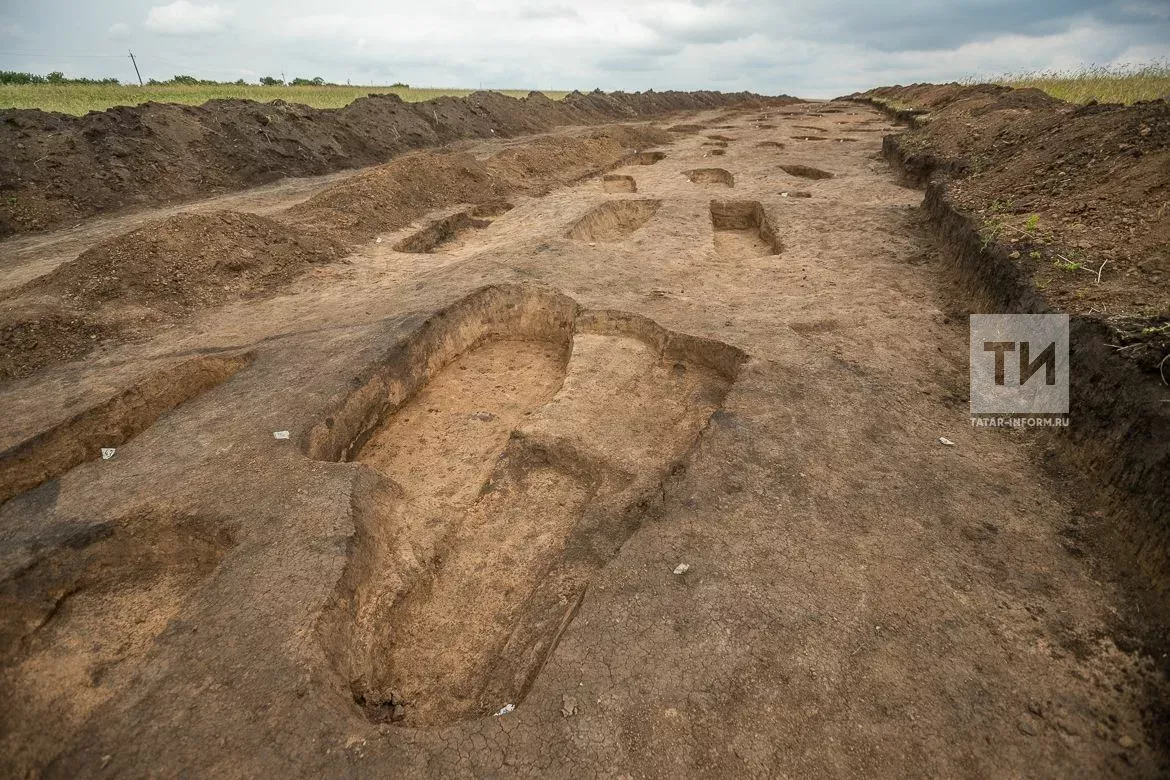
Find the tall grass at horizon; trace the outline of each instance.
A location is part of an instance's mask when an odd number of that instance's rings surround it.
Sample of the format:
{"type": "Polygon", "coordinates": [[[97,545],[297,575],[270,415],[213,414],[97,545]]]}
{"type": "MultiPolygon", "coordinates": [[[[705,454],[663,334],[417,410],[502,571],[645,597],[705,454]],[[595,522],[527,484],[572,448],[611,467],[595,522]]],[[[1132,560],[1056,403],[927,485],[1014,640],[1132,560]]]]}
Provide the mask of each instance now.
{"type": "MultiPolygon", "coordinates": [[[[32,108],[77,115],[119,106],[132,106],[151,101],[197,105],[213,99],[244,99],[267,102],[278,99],[319,108],[339,108],[367,95],[394,93],[406,102],[416,102],[442,96],[462,97],[477,91],[473,89],[322,85],[318,86],[270,86],[223,84],[206,85],[160,84],[147,86],[98,84],[0,84],[0,108],[32,108]]],[[[525,97],[530,90],[489,90],[516,97],[525,97]]],[[[563,98],[568,92],[539,90],[553,100],[563,98]]]]}
{"type": "Polygon", "coordinates": [[[1170,63],[1164,61],[1142,64],[1088,65],[1073,71],[1051,70],[1003,74],[988,81],[1018,88],[1037,88],[1055,97],[1069,102],[1081,104],[1094,100],[1100,103],[1121,103],[1128,104],[1141,100],[1170,99],[1170,63]]]}

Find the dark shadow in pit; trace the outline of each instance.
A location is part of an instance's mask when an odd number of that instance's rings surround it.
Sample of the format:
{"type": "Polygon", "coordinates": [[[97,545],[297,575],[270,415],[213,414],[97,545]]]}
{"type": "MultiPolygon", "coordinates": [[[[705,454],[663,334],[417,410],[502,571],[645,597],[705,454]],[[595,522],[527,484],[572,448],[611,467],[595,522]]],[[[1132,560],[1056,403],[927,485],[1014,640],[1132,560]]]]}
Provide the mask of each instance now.
{"type": "Polygon", "coordinates": [[[815,180],[820,180],[833,178],[835,174],[810,166],[789,164],[779,166],[782,170],[790,175],[797,177],[815,180]]]}

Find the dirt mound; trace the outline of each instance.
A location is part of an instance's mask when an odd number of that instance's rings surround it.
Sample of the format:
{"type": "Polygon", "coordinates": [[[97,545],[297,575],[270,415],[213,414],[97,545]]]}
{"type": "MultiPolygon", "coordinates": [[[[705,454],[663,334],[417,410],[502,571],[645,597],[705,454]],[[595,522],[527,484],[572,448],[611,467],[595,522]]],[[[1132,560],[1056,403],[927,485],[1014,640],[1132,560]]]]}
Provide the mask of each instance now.
{"type": "MultiPolygon", "coordinates": [[[[376,164],[408,150],[434,146],[464,138],[513,136],[563,125],[635,120],[680,111],[764,100],[748,93],[672,92],[572,94],[556,102],[536,92],[521,100],[490,92],[478,92],[461,99],[448,97],[408,104],[394,95],[371,95],[340,109],[316,109],[279,100],[264,104],[245,100],[212,100],[201,106],[148,103],[134,107],[120,107],[79,117],[25,109],[0,111],[0,215],[0,235],[48,228],[122,208],[239,189],[290,176],[305,176],[376,164]]],[[[766,102],[798,102],[783,96],[766,102]]]]}
{"type": "Polygon", "coordinates": [[[531,143],[506,149],[482,161],[467,153],[418,152],[373,168],[324,191],[289,210],[288,220],[348,241],[366,240],[377,232],[401,228],[428,211],[442,206],[499,200],[513,193],[540,194],[612,167],[631,157],[631,148],[645,147],[669,135],[649,128],[607,128],[588,137],[549,137],[536,139],[531,143]]]}
{"type": "Polygon", "coordinates": [[[0,381],[26,376],[49,364],[73,359],[104,343],[183,315],[190,310],[269,292],[299,276],[314,265],[335,260],[343,254],[342,244],[253,214],[221,211],[180,214],[103,242],[0,300],[0,381]]]}
{"type": "Polygon", "coordinates": [[[315,236],[290,230],[286,225],[259,215],[227,211],[203,213],[183,213],[99,244],[24,288],[29,291],[58,293],[64,300],[88,306],[120,301],[167,310],[216,304],[231,298],[245,297],[270,290],[305,272],[310,266],[339,258],[343,248],[338,244],[315,236]]]}
{"type": "Polygon", "coordinates": [[[944,178],[949,199],[978,216],[985,241],[1009,243],[1011,255],[1031,278],[1046,301],[1057,310],[1098,319],[1116,332],[1115,343],[1147,370],[1156,371],[1170,350],[1170,224],[1165,207],[1170,190],[1170,107],[1163,100],[1132,105],[1071,105],[1033,89],[1016,90],[990,85],[919,85],[903,88],[884,88],[862,95],[930,112],[914,120],[917,128],[887,144],[887,152],[899,155],[922,183],[933,174],[944,178]]]}
{"type": "Polygon", "coordinates": [[[38,302],[34,300],[24,300],[14,303],[0,303],[0,381],[6,381],[31,375],[47,365],[76,359],[116,337],[120,329],[95,318],[89,313],[54,302],[38,302]]]}

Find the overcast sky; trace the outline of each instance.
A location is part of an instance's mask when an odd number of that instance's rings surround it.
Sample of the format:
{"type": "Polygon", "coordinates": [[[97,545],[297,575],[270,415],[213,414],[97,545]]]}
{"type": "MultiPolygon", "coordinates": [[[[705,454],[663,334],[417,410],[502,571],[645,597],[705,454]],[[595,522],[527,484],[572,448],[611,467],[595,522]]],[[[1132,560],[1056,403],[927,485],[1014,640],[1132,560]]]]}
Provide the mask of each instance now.
{"type": "Polygon", "coordinates": [[[672,0],[665,2],[495,0],[491,2],[334,0],[103,0],[38,0],[21,3],[5,1],[0,8],[0,69],[135,79],[125,50],[134,50],[145,78],[165,79],[179,72],[217,80],[256,79],[261,75],[320,77],[342,83],[386,84],[401,80],[416,86],[571,89],[720,89],[826,97],[884,84],[947,80],[1021,70],[1074,67],[1084,63],[1145,62],[1170,58],[1170,2],[1161,0],[932,0],[787,2],[783,0],[672,0]]]}

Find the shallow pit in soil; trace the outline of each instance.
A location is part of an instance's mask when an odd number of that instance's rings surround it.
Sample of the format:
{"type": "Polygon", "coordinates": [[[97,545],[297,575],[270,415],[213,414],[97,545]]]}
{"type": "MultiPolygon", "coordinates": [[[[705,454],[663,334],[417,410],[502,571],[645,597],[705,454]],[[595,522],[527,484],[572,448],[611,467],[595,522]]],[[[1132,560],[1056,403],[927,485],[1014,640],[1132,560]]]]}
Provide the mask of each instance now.
{"type": "Polygon", "coordinates": [[[748,258],[779,254],[782,248],[781,243],[766,211],[758,201],[748,200],[710,201],[714,245],[717,255],[727,259],[748,258]]]}
{"type": "Polygon", "coordinates": [[[431,221],[422,228],[411,234],[394,245],[394,250],[407,253],[434,253],[441,250],[450,251],[457,248],[468,240],[472,234],[489,226],[493,221],[492,217],[503,212],[496,210],[495,206],[478,206],[473,209],[462,210],[431,221]]]}
{"type": "Polygon", "coordinates": [[[654,165],[667,157],[666,153],[659,151],[649,151],[647,152],[639,152],[632,156],[631,164],[642,165],[654,165]]]}
{"type": "Polygon", "coordinates": [[[0,452],[0,503],[51,480],[56,479],[78,465],[100,458],[102,448],[118,448],[152,425],[158,417],[224,382],[252,361],[250,352],[224,356],[201,356],[184,361],[149,375],[100,404],[80,412],[72,418],[0,452]]]}
{"type": "Polygon", "coordinates": [[[155,640],[166,632],[190,596],[210,574],[235,543],[230,531],[207,518],[143,510],[118,522],[70,528],[71,541],[36,559],[10,579],[0,583],[0,717],[0,750],[13,777],[35,776],[61,747],[61,741],[72,737],[104,703],[127,693],[146,669],[155,640]]]}
{"type": "Polygon", "coordinates": [[[566,233],[567,238],[579,241],[592,242],[617,242],[626,239],[653,217],[661,205],[661,201],[656,199],[628,199],[608,201],[592,209],[575,222],[566,233]]]}
{"type": "Polygon", "coordinates": [[[637,191],[636,181],[632,176],[617,174],[605,174],[602,179],[603,189],[607,192],[620,192],[633,193],[637,191]]]}
{"type": "Polygon", "coordinates": [[[730,172],[722,168],[701,168],[689,170],[684,172],[689,181],[695,184],[706,185],[716,185],[728,187],[734,187],[734,177],[730,172]]]}
{"type": "Polygon", "coordinates": [[[786,173],[792,176],[814,180],[820,180],[833,178],[834,174],[830,172],[810,166],[788,164],[790,165],[781,165],[780,168],[786,173]]]}

